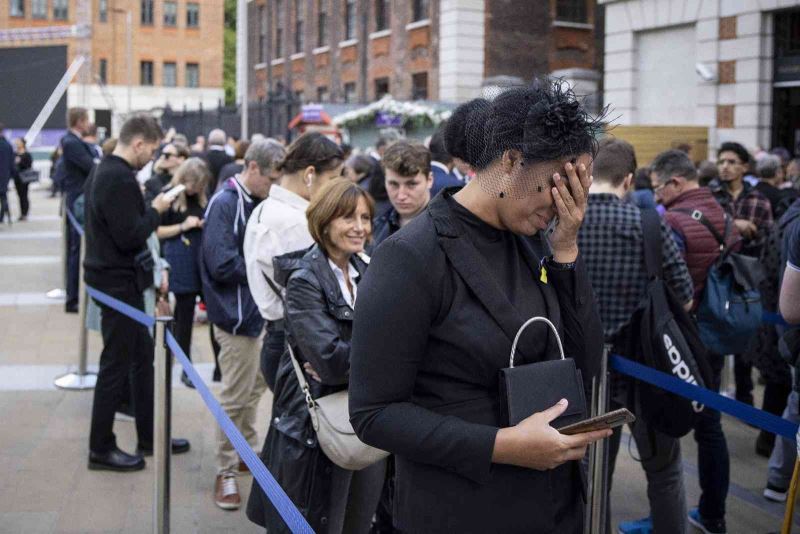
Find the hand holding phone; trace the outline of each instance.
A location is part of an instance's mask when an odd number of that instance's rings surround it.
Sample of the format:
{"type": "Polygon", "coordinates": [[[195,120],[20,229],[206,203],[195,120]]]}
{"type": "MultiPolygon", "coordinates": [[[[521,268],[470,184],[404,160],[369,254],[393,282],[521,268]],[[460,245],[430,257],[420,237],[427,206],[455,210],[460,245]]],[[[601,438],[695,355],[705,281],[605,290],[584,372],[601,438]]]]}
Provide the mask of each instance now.
{"type": "Polygon", "coordinates": [[[177,198],[186,188],[185,184],[180,184],[167,191],[164,195],[165,199],[170,203],[174,202],[177,198]]]}
{"type": "Polygon", "coordinates": [[[598,430],[611,429],[634,422],[636,418],[629,410],[622,408],[589,419],[560,428],[559,432],[565,435],[573,435],[598,430]]]}

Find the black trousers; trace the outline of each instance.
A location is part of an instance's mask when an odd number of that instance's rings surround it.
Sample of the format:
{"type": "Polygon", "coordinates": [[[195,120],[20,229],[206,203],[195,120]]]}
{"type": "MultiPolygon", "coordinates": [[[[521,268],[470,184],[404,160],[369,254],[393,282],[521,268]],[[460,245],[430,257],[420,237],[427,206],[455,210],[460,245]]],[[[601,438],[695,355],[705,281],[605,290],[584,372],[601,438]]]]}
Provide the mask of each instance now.
{"type": "Polygon", "coordinates": [[[267,332],[264,338],[261,353],[261,371],[270,390],[274,391],[278,369],[283,354],[286,350],[285,345],[285,337],[284,322],[282,321],[267,321],[267,332]]]}
{"type": "MultiPolygon", "coordinates": [[[[80,256],[81,240],[80,236],[69,221],[67,221],[68,229],[68,244],[66,260],[67,267],[66,308],[78,307],[79,280],[80,272],[80,256]]],[[[81,192],[68,192],[66,196],[66,205],[71,212],[75,201],[80,196],[81,192]]]]}
{"type": "MultiPolygon", "coordinates": [[[[147,328],[122,314],[98,302],[102,313],[101,328],[104,346],[101,355],[92,411],[90,451],[103,454],[116,446],[113,424],[116,410],[123,401],[125,381],[130,380],[131,393],[136,421],[136,427],[139,444],[150,447],[153,442],[153,401],[154,385],[153,355],[154,345],[153,340],[147,328]]],[[[114,295],[114,297],[140,310],[144,310],[143,294],[129,293],[114,295]]]]}
{"type": "Polygon", "coordinates": [[[20,208],[21,212],[21,216],[24,217],[28,215],[30,203],[29,204],[28,189],[29,184],[24,182],[18,177],[14,177],[14,182],[16,191],[19,198],[20,208]]]}
{"type": "Polygon", "coordinates": [[[197,294],[193,293],[187,293],[185,294],[175,294],[176,301],[174,313],[173,333],[180,346],[191,361],[191,345],[195,307],[197,294]]]}
{"type": "Polygon", "coordinates": [[[736,400],[753,406],[753,396],[752,394],[754,386],[752,378],[752,373],[753,365],[750,361],[746,360],[744,355],[737,354],[734,357],[735,396],[736,400]]]}

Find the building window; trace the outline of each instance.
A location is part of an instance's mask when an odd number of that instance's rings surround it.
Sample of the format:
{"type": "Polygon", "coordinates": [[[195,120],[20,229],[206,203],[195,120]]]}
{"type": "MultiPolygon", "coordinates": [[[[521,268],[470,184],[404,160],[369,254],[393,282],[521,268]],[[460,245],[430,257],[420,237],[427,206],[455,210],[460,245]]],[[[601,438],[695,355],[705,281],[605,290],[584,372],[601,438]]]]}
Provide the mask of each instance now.
{"type": "Polygon", "coordinates": [[[141,25],[154,25],[154,0],[141,0],[140,7],[140,21],[141,25]]]}
{"type": "Polygon", "coordinates": [[[32,13],[32,17],[36,19],[47,19],[47,0],[32,0],[32,7],[31,11],[32,13]]]}
{"type": "Polygon", "coordinates": [[[153,81],[153,61],[140,61],[140,85],[147,86],[152,86],[154,82],[153,81]]]}
{"type": "Polygon", "coordinates": [[[326,45],[328,40],[327,35],[327,0],[318,0],[317,30],[317,46],[321,47],[326,45]]]}
{"type": "Polygon", "coordinates": [[[164,26],[174,27],[177,26],[177,3],[173,1],[168,1],[164,3],[164,11],[163,20],[164,26]]]}
{"type": "Polygon", "coordinates": [[[295,103],[302,104],[304,101],[304,91],[300,90],[296,90],[295,92],[294,90],[294,95],[295,103]]]}
{"type": "Polygon", "coordinates": [[[186,63],[186,87],[195,88],[200,87],[199,80],[199,64],[195,63],[186,63]]]}
{"type": "Polygon", "coordinates": [[[587,3],[586,0],[556,0],[556,20],[559,21],[577,23],[588,23],[587,3]]]}
{"type": "Polygon", "coordinates": [[[283,0],[276,0],[275,5],[275,21],[276,26],[275,33],[275,43],[274,50],[275,58],[279,58],[283,56],[283,40],[284,32],[283,21],[284,17],[283,10],[283,0]]]}
{"type": "Polygon", "coordinates": [[[346,0],[344,17],[345,29],[344,35],[346,40],[354,39],[356,34],[356,0],[346,0]]]}
{"type": "Polygon", "coordinates": [[[53,18],[57,20],[68,20],[69,16],[69,0],[53,0],[53,18]]]}
{"type": "Polygon", "coordinates": [[[429,0],[413,0],[412,5],[412,20],[413,22],[424,20],[429,18],[429,0]]]}
{"type": "MultiPolygon", "coordinates": [[[[98,18],[99,22],[107,22],[108,18],[108,0],[98,0],[98,18]]],[[[38,0],[34,0],[34,4],[35,2],[38,0]]],[[[43,0],[44,3],[47,0],[43,0]]]]}
{"type": "Polygon", "coordinates": [[[375,30],[378,31],[389,29],[390,25],[390,7],[391,3],[390,0],[375,0],[375,21],[376,23],[375,30]]]}
{"type": "Polygon", "coordinates": [[[10,17],[24,17],[25,13],[24,12],[24,0],[11,0],[10,5],[10,17]]]}
{"type": "Polygon", "coordinates": [[[266,7],[265,5],[258,5],[258,22],[259,26],[258,47],[258,62],[261,63],[265,62],[266,54],[267,30],[266,7]]]}
{"type": "Polygon", "coordinates": [[[390,93],[390,87],[389,78],[385,77],[374,79],[375,98],[378,99],[382,98],[385,95],[390,93]]]}
{"type": "Polygon", "coordinates": [[[304,49],[304,34],[303,30],[304,14],[304,10],[303,6],[304,0],[295,0],[295,53],[301,53],[304,49]]]}
{"type": "Polygon", "coordinates": [[[328,102],[329,96],[329,94],[327,86],[321,86],[317,88],[317,102],[319,103],[328,102]]]}
{"type": "Polygon", "coordinates": [[[176,63],[172,62],[165,62],[163,66],[162,85],[166,87],[173,87],[177,86],[177,68],[176,63]]]}
{"type": "Polygon", "coordinates": [[[426,100],[428,97],[428,72],[423,72],[421,73],[416,73],[412,75],[412,100],[426,100]]]}
{"type": "Polygon", "coordinates": [[[354,82],[344,83],[344,103],[352,103],[356,102],[356,83],[354,82]]]}
{"type": "Polygon", "coordinates": [[[199,28],[199,13],[200,7],[198,3],[187,3],[187,13],[186,26],[189,28],[199,28]]]}
{"type": "Polygon", "coordinates": [[[103,84],[107,84],[107,59],[100,59],[98,66],[98,76],[99,82],[103,84]]]}

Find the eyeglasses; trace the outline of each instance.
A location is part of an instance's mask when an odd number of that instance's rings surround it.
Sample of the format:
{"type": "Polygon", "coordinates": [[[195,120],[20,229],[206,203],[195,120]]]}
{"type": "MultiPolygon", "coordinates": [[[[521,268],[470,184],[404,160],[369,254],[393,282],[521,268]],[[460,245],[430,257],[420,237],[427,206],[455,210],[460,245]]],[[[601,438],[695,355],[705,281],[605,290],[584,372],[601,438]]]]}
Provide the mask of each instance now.
{"type": "Polygon", "coordinates": [[[670,185],[677,183],[675,179],[670,179],[665,182],[661,184],[654,188],[654,192],[658,192],[670,185]]]}
{"type": "Polygon", "coordinates": [[[167,160],[173,157],[179,157],[179,155],[175,153],[172,153],[162,152],[162,156],[167,160]]]}

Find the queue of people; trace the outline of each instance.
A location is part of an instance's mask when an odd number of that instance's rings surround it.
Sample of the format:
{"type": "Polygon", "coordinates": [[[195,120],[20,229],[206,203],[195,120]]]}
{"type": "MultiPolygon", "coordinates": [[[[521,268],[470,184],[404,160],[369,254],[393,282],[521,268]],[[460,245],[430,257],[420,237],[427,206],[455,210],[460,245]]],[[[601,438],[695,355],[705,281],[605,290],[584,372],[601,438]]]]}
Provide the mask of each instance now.
{"type": "MultiPolygon", "coordinates": [[[[216,130],[190,148],[180,133],[166,141],[156,121],[142,115],[125,122],[115,147],[99,163],[82,135],[90,129],[81,110],[70,110],[71,131],[62,143],[63,187],[72,203],[84,194],[86,226],[85,282],[143,311],[142,291],[154,286],[149,238],[158,241],[167,273],[157,290],[174,295],[174,336],[190,359],[196,307],[205,306],[221,382],[220,404],[316,532],[581,532],[584,519],[584,458],[588,444],[610,437],[610,473],[619,450],[621,429],[563,435],[556,430],[562,414],[585,417],[587,407],[556,399],[510,427],[501,406],[513,400],[497,386],[515,341],[517,367],[559,358],[559,347],[574,360],[586,386],[599,372],[603,345],[618,346],[649,290],[646,249],[658,249],[660,278],[689,318],[703,305],[710,272],[727,250],[764,259],[774,242],[780,250],[761,297],[791,321],[800,321],[797,300],[778,298],[779,287],[800,293],[795,257],[800,204],[790,178],[790,162],[765,153],[755,160],[743,146],[727,142],[719,148],[715,175],[707,180],[683,149],[668,150],[640,169],[632,145],[610,136],[597,142],[603,124],[585,111],[572,92],[545,78],[533,84],[462,104],[425,144],[405,139],[379,139],[372,153],[351,155],[321,133],[305,133],[288,145],[261,137],[228,144],[224,131],[216,130]],[[350,419],[359,440],[389,455],[358,471],[342,466],[324,447],[314,400],[347,392],[350,419]],[[270,420],[258,421],[256,408],[267,388],[273,395],[270,420]],[[520,330],[530,317],[547,317],[554,329],[538,323],[520,330]],[[136,170],[151,165],[148,181],[136,183],[136,170]],[[760,179],[754,186],[746,180],[750,166],[760,179]],[[531,503],[549,502],[532,515],[531,503]],[[656,232],[645,230],[656,219],[656,232]]],[[[697,444],[700,502],[687,504],[679,439],[639,412],[630,430],[647,477],[650,515],[618,525],[621,532],[688,532],[690,524],[707,533],[724,533],[730,466],[720,413],[706,408],[690,425],[697,444]]],[[[104,344],[92,417],[89,468],[123,471],[142,469],[152,445],[152,333],[100,303],[104,344]],[[139,445],[135,454],[120,450],[113,435],[114,412],[128,401],[133,408],[139,445]]],[[[799,363],[784,355],[788,331],[765,331],[737,356],[736,398],[752,404],[752,365],[766,378],[764,409],[800,421],[791,369],[799,363]]],[[[209,490],[220,509],[237,510],[243,504],[238,479],[248,471],[226,436],[217,429],[216,472],[209,490]]],[[[765,498],[785,501],[795,453],[793,445],[764,432],[756,441],[757,452],[771,456],[765,498]]],[[[271,533],[289,530],[256,483],[247,499],[246,516],[271,533]]],[[[637,410],[635,383],[612,373],[610,408],[637,410]]],[[[702,352],[711,370],[705,387],[719,391],[725,354],[702,352]]],[[[190,443],[176,438],[174,453],[188,452],[190,443]]]]}

